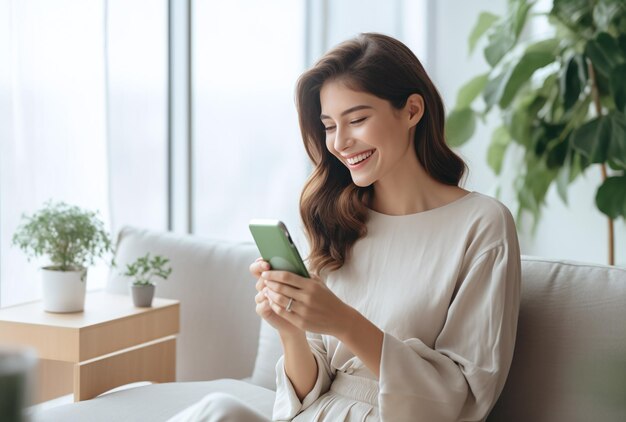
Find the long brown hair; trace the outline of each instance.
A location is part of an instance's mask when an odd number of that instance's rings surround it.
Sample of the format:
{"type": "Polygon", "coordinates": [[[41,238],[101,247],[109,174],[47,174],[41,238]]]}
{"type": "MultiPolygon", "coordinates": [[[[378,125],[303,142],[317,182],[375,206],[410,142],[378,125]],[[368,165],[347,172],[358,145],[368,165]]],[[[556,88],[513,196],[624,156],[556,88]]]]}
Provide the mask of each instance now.
{"type": "Polygon", "coordinates": [[[300,213],[311,248],[309,259],[313,272],[338,269],[343,265],[356,241],[366,235],[367,208],[373,196],[373,186],[359,187],[353,183],[349,170],[326,149],[324,127],[320,119],[321,110],[320,91],[326,81],[339,79],[352,90],[369,93],[387,101],[396,109],[402,109],[410,95],[416,93],[423,97],[425,110],[422,118],[416,127],[414,140],[417,157],[427,173],[437,181],[450,185],[458,185],[466,169],[465,163],[445,144],[444,127],[444,109],[441,97],[419,61],[409,48],[396,39],[376,33],[363,33],[353,39],[343,42],[328,52],[310,69],[300,76],[297,84],[296,99],[300,127],[305,148],[315,166],[303,189],[300,200],[300,213]]]}

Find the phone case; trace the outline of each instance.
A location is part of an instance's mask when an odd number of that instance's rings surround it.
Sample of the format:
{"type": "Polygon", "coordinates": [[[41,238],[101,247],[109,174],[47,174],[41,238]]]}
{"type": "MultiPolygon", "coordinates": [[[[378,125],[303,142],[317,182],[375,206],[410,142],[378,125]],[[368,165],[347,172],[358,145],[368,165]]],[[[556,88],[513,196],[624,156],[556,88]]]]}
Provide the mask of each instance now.
{"type": "Polygon", "coordinates": [[[292,272],[303,277],[310,278],[309,274],[295,245],[294,244],[284,223],[278,220],[266,220],[256,219],[250,221],[249,228],[256,243],[261,255],[264,260],[268,261],[273,270],[280,270],[292,272]]]}

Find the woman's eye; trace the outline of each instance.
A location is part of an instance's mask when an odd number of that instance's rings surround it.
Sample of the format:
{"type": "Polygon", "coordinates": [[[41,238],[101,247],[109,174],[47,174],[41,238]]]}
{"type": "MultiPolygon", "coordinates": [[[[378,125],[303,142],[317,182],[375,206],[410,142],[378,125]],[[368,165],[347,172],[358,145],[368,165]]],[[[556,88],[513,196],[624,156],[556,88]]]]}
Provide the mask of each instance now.
{"type": "Polygon", "coordinates": [[[351,121],[350,123],[353,124],[357,124],[363,122],[368,117],[365,117],[357,119],[351,121]]]}
{"type": "Polygon", "coordinates": [[[335,129],[335,126],[327,126],[329,127],[325,127],[324,130],[327,132],[331,131],[335,129]]]}

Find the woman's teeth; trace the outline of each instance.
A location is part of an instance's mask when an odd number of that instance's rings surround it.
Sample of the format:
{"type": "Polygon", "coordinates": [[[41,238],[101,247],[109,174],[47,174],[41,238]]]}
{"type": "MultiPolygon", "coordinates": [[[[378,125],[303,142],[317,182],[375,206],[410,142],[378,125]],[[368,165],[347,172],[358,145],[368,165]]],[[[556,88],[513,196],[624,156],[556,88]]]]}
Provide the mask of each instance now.
{"type": "Polygon", "coordinates": [[[367,152],[351,158],[348,158],[347,161],[350,165],[354,165],[364,160],[373,154],[373,151],[369,151],[367,152]]]}

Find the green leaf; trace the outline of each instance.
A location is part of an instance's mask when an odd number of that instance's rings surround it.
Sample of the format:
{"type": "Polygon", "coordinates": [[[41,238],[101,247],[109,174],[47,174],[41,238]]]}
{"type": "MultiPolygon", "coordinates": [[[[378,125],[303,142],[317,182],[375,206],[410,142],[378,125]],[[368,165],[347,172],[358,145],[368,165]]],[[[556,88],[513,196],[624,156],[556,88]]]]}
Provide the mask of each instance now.
{"type": "Polygon", "coordinates": [[[452,110],[446,121],[445,130],[447,144],[453,147],[457,147],[469,140],[475,131],[476,119],[474,111],[468,107],[465,108],[452,110]]]}
{"type": "Polygon", "coordinates": [[[617,17],[624,14],[625,3],[613,0],[599,0],[593,10],[593,18],[595,26],[602,31],[608,31],[610,26],[617,17]]]}
{"type": "Polygon", "coordinates": [[[536,92],[532,92],[516,103],[509,126],[509,132],[515,142],[527,148],[532,148],[531,133],[533,126],[533,122],[537,119],[537,115],[540,109],[545,105],[547,98],[536,92]]]}
{"type": "Polygon", "coordinates": [[[601,212],[613,219],[620,217],[620,216],[626,218],[626,176],[608,177],[597,191],[596,198],[596,205],[601,212]]]}
{"type": "Polygon", "coordinates": [[[567,187],[569,183],[570,171],[570,166],[571,148],[567,155],[563,165],[559,170],[555,181],[556,181],[557,192],[559,196],[565,204],[568,204],[567,187]]]}
{"type": "Polygon", "coordinates": [[[569,145],[568,139],[562,140],[557,138],[552,140],[548,146],[547,153],[546,164],[548,168],[558,170],[563,166],[566,159],[569,145]]]}
{"type": "Polygon", "coordinates": [[[487,107],[487,111],[492,107],[499,102],[502,96],[509,78],[513,70],[511,66],[504,68],[498,75],[493,78],[488,80],[483,91],[483,98],[487,107]]]}
{"type": "Polygon", "coordinates": [[[626,168],[626,116],[622,113],[614,111],[610,113],[611,128],[610,135],[611,136],[608,150],[607,159],[616,163],[622,166],[622,168],[626,168]]]}
{"type": "Polygon", "coordinates": [[[533,74],[536,70],[546,66],[554,61],[554,56],[551,52],[533,51],[525,53],[514,68],[506,82],[506,84],[499,102],[500,107],[504,108],[508,107],[522,85],[528,82],[533,74]]]}
{"type": "Polygon", "coordinates": [[[508,132],[504,126],[500,126],[494,130],[490,144],[487,153],[487,162],[496,174],[500,174],[505,153],[511,141],[511,138],[508,132]]]}
{"type": "Polygon", "coordinates": [[[611,93],[617,109],[626,114],[626,63],[622,63],[613,68],[610,75],[609,80],[609,85],[611,93]]]}
{"type": "Polygon", "coordinates": [[[550,15],[555,17],[572,31],[576,32],[580,32],[585,29],[592,27],[592,21],[593,3],[588,0],[554,0],[552,9],[550,15]]]}
{"type": "Polygon", "coordinates": [[[496,15],[488,12],[482,12],[479,16],[477,21],[474,27],[471,32],[469,39],[469,53],[471,54],[473,51],[477,42],[483,35],[500,17],[496,15]]]}
{"type": "Polygon", "coordinates": [[[469,107],[476,97],[481,93],[485,86],[487,82],[488,78],[488,73],[484,73],[486,74],[479,75],[473,78],[462,87],[460,89],[457,95],[456,105],[455,108],[458,109],[469,107]]]}
{"type": "MultiPolygon", "coordinates": [[[[618,37],[618,45],[622,54],[622,55],[626,56],[626,33],[622,32],[618,37]]],[[[626,18],[624,21],[626,22],[626,18]]]]}
{"type": "Polygon", "coordinates": [[[611,135],[611,122],[609,116],[601,116],[590,121],[573,131],[571,137],[573,147],[586,157],[593,163],[602,163],[606,161],[607,153],[611,135]]]}
{"type": "Polygon", "coordinates": [[[511,50],[516,43],[523,28],[529,11],[535,1],[522,1],[524,2],[510,3],[514,6],[506,18],[494,26],[488,37],[488,44],[484,51],[485,58],[491,67],[495,67],[505,54],[511,50]]]}
{"type": "Polygon", "coordinates": [[[595,70],[603,75],[603,76],[608,77],[616,66],[624,62],[624,57],[620,50],[617,40],[609,34],[605,32],[600,32],[595,39],[588,41],[585,47],[585,54],[591,61],[595,70]]]}
{"type": "Polygon", "coordinates": [[[564,108],[565,111],[569,111],[577,101],[580,95],[584,81],[581,81],[580,76],[581,73],[579,68],[580,58],[579,54],[570,58],[560,74],[560,93],[564,108]]]}
{"type": "Polygon", "coordinates": [[[551,54],[554,58],[557,55],[561,41],[557,38],[547,38],[549,39],[542,40],[531,44],[526,47],[525,50],[526,53],[533,52],[538,52],[551,54]]]}

